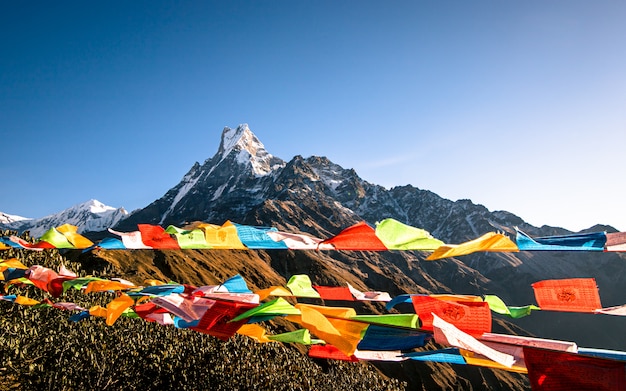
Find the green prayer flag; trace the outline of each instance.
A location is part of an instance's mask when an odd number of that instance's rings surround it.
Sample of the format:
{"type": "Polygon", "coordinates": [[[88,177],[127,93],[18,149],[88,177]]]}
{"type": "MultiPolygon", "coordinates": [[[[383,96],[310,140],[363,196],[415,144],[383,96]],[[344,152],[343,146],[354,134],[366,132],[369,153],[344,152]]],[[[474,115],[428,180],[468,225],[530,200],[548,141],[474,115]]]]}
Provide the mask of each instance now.
{"type": "Polygon", "coordinates": [[[530,315],[532,310],[540,310],[542,309],[534,305],[529,305],[521,307],[517,307],[507,306],[498,296],[492,295],[484,295],[484,301],[488,303],[490,310],[497,313],[508,316],[515,319],[530,315]]]}
{"type": "Polygon", "coordinates": [[[350,318],[350,320],[353,320],[365,322],[372,324],[376,324],[409,328],[417,328],[418,318],[417,314],[385,314],[381,315],[358,315],[350,318]]]}
{"type": "Polygon", "coordinates": [[[65,293],[68,289],[73,288],[77,290],[79,290],[84,286],[86,286],[89,282],[96,281],[102,281],[103,279],[96,277],[80,277],[82,278],[77,278],[69,280],[63,281],[62,286],[63,284],[63,293],[65,293]]]}
{"type": "Polygon", "coordinates": [[[51,244],[57,248],[61,249],[63,248],[68,249],[76,247],[60,232],[54,228],[51,228],[43,234],[39,240],[44,241],[51,244]]]}
{"type": "Polygon", "coordinates": [[[319,294],[312,286],[311,280],[308,275],[293,275],[289,280],[286,285],[293,294],[294,296],[299,297],[320,298],[319,294]]]}
{"type": "Polygon", "coordinates": [[[236,317],[231,320],[231,322],[235,322],[254,316],[264,316],[273,315],[277,316],[286,315],[300,315],[300,310],[296,308],[289,303],[283,298],[279,297],[271,301],[262,304],[243,313],[236,317]]]}
{"type": "Polygon", "coordinates": [[[268,339],[285,343],[297,343],[307,345],[311,345],[311,337],[310,333],[308,329],[300,329],[295,331],[274,335],[267,335],[268,339]]]}
{"type": "Polygon", "coordinates": [[[179,246],[183,249],[212,248],[207,242],[203,231],[199,229],[194,230],[183,233],[178,233],[174,234],[179,246]]]}
{"type": "Polygon", "coordinates": [[[410,226],[402,223],[394,219],[388,218],[376,223],[376,235],[387,248],[391,250],[434,250],[444,244],[444,242],[435,238],[426,230],[410,226]]]}

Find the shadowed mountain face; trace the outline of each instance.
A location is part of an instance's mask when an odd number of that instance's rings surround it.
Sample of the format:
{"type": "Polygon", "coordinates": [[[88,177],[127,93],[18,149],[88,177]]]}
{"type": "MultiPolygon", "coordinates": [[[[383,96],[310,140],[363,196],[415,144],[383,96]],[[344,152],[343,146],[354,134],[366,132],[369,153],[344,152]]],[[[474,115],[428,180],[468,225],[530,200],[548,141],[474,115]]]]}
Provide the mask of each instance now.
{"type": "MultiPolygon", "coordinates": [[[[543,236],[569,233],[566,229],[550,227],[533,227],[514,214],[503,211],[492,212],[468,200],[451,201],[412,186],[404,186],[388,189],[362,180],[354,170],[341,168],[324,157],[295,157],[287,162],[271,155],[245,124],[235,129],[225,128],[218,152],[202,164],[196,163],[176,186],[159,199],[120,222],[115,229],[132,232],[139,223],[182,226],[195,220],[219,224],[229,220],[242,224],[272,226],[291,232],[303,232],[324,238],[336,234],[346,227],[363,220],[371,224],[388,217],[425,229],[446,243],[461,243],[491,231],[506,232],[513,238],[515,225],[532,236],[543,236]]],[[[412,293],[496,294],[511,306],[535,303],[531,283],[545,279],[587,277],[596,277],[604,306],[626,304],[626,294],[621,288],[626,281],[622,268],[626,259],[619,253],[538,252],[503,253],[479,253],[458,258],[429,262],[424,260],[428,254],[419,252],[330,252],[258,251],[254,261],[243,262],[242,257],[250,257],[249,253],[232,253],[222,261],[228,266],[218,279],[238,272],[260,289],[271,285],[265,277],[288,279],[293,274],[307,273],[317,285],[343,285],[348,282],[358,288],[388,291],[392,295],[412,293]]],[[[605,316],[561,314],[552,312],[506,322],[495,314],[495,331],[531,334],[543,337],[576,341],[580,346],[626,349],[626,344],[615,326],[616,320],[605,316]]],[[[408,364],[420,371],[420,381],[395,364],[380,366],[388,373],[408,380],[419,390],[418,384],[440,384],[441,388],[483,388],[486,383],[497,389],[523,388],[528,385],[517,375],[476,369],[441,368],[422,364],[408,364]]],[[[202,257],[214,258],[224,253],[207,251],[180,252],[167,262],[168,268],[157,268],[159,252],[144,261],[155,269],[144,274],[160,273],[183,282],[207,284],[208,275],[187,268],[202,257]],[[184,267],[177,264],[176,257],[184,258],[184,267]]],[[[109,255],[107,259],[114,264],[121,255],[109,255]]],[[[615,231],[610,227],[593,227],[599,230],[615,231]]]]}

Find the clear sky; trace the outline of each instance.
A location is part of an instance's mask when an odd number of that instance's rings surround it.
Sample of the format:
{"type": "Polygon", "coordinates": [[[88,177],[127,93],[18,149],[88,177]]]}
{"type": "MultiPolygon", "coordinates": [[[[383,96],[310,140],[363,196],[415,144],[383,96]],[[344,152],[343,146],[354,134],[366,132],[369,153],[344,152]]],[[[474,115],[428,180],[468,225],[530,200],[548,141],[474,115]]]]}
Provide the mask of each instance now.
{"type": "Polygon", "coordinates": [[[0,114],[2,177],[0,212],[39,218],[93,198],[110,205],[131,210],[144,207],[176,185],[192,165],[215,155],[223,127],[247,123],[272,154],[288,161],[294,156],[323,155],[346,168],[354,168],[363,179],[387,187],[410,184],[452,200],[469,199],[492,210],[508,210],[537,227],[546,224],[578,231],[600,222],[626,231],[625,185],[626,147],[626,1],[415,1],[293,1],[63,1],[1,2],[0,9],[0,114]]]}

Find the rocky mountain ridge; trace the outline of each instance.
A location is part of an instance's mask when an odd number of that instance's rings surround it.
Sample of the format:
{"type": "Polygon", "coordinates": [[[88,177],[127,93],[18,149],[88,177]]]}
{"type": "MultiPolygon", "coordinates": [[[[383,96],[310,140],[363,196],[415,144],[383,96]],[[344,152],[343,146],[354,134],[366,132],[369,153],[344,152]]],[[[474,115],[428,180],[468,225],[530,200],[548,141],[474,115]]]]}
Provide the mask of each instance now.
{"type": "Polygon", "coordinates": [[[123,208],[115,208],[104,204],[97,200],[93,199],[76,205],[57,213],[40,218],[26,218],[8,215],[4,213],[0,213],[0,229],[14,230],[20,232],[29,231],[32,237],[39,237],[47,230],[52,227],[56,227],[65,224],[69,224],[77,226],[80,233],[100,231],[105,230],[109,227],[114,226],[130,214],[123,208]]]}

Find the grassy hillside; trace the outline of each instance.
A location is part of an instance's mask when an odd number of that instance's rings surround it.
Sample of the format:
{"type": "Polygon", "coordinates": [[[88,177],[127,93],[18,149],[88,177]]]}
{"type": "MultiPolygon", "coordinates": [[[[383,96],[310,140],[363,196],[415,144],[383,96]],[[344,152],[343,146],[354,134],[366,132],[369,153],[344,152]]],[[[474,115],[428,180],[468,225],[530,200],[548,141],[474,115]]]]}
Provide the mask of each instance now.
{"type": "MultiPolygon", "coordinates": [[[[215,390],[281,389],[306,390],[314,389],[399,390],[405,388],[396,380],[387,378],[369,364],[333,361],[313,361],[295,347],[278,343],[260,344],[246,337],[236,336],[225,342],[205,334],[162,326],[137,319],[121,318],[112,326],[106,326],[101,318],[89,318],[77,323],[68,320],[69,313],[55,308],[35,308],[0,302],[0,371],[0,390],[20,389],[25,390],[55,389],[147,390],[162,389],[215,390]]],[[[62,256],[56,251],[35,252],[10,250],[1,254],[4,260],[15,256],[27,265],[38,264],[56,269],[62,263],[71,270],[103,277],[120,277],[120,268],[91,262],[92,269],[87,271],[81,265],[62,256]]],[[[63,299],[88,307],[95,304],[105,305],[112,298],[102,294],[89,296],[76,292],[67,292],[63,299]]],[[[40,291],[33,288],[10,289],[36,299],[44,299],[40,291]]]]}

